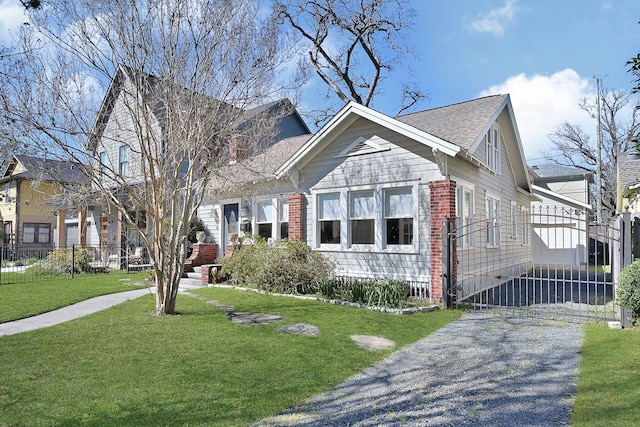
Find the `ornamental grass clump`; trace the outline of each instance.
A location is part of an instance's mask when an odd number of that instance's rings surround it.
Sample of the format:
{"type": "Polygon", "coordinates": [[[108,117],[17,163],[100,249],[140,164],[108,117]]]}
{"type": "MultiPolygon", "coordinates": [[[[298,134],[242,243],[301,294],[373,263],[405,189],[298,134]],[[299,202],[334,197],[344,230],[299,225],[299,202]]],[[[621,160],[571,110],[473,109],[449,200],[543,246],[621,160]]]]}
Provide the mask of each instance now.
{"type": "Polygon", "coordinates": [[[620,274],[617,296],[618,302],[622,307],[631,311],[631,315],[634,323],[638,323],[640,320],[640,259],[635,261],[623,269],[620,274]]]}
{"type": "Polygon", "coordinates": [[[318,287],[320,296],[330,299],[336,299],[370,306],[392,308],[402,308],[407,305],[410,296],[408,283],[406,281],[391,279],[371,279],[355,278],[338,277],[328,279],[320,283],[318,287]]]}
{"type": "Polygon", "coordinates": [[[221,276],[228,275],[234,283],[239,285],[277,293],[313,294],[318,292],[318,283],[327,279],[334,269],[333,263],[323,255],[314,251],[304,242],[295,240],[291,241],[285,241],[281,240],[270,243],[259,237],[255,237],[253,244],[245,244],[235,249],[232,256],[221,260],[221,276]]]}

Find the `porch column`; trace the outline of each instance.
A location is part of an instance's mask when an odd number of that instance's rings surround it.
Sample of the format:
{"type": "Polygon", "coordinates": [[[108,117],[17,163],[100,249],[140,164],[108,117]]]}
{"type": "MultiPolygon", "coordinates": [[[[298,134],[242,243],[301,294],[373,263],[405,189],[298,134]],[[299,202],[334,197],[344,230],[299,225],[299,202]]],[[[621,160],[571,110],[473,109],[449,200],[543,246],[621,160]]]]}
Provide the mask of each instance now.
{"type": "Polygon", "coordinates": [[[79,238],[79,243],[82,248],[86,247],[87,231],[87,206],[82,206],[79,210],[78,220],[79,238]]]}
{"type": "Polygon", "coordinates": [[[306,200],[303,194],[292,193],[288,195],[289,209],[289,239],[296,240],[305,240],[304,225],[304,213],[306,205],[306,200]]]}
{"type": "Polygon", "coordinates": [[[66,245],[65,239],[66,237],[66,227],[65,222],[66,214],[66,210],[62,209],[58,209],[56,213],[57,213],[57,225],[58,235],[57,248],[64,248],[66,245]]]}
{"type": "MultiPolygon", "coordinates": [[[[447,237],[443,235],[443,223],[449,220],[454,237],[455,235],[455,217],[456,213],[455,206],[456,185],[455,181],[448,179],[429,182],[430,192],[430,205],[431,215],[430,219],[431,263],[431,289],[430,296],[433,301],[438,301],[442,302],[443,298],[444,271],[443,264],[445,261],[443,258],[443,239],[447,237]]],[[[450,256],[452,260],[452,277],[449,278],[455,292],[456,245],[454,243],[450,250],[450,256]]]]}

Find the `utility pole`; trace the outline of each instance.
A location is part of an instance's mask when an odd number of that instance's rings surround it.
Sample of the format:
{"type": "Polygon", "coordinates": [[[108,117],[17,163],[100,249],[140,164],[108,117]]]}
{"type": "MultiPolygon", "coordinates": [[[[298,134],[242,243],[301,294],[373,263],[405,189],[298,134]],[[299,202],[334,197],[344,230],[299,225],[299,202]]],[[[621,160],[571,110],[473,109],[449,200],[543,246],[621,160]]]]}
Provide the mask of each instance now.
{"type": "Polygon", "coordinates": [[[599,78],[596,77],[597,103],[597,130],[596,171],[596,220],[597,224],[602,224],[602,187],[601,154],[602,141],[601,128],[601,116],[600,97],[599,78]]]}

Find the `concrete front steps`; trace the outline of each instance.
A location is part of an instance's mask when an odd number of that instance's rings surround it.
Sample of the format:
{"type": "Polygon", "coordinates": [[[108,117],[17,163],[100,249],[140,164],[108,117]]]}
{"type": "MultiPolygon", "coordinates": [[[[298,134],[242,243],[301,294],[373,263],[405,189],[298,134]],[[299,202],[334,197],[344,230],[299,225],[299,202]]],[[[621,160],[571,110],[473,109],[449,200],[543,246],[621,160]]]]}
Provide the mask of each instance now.
{"type": "MultiPolygon", "coordinates": [[[[190,289],[207,287],[202,284],[202,274],[198,271],[193,272],[189,272],[185,273],[187,277],[182,277],[180,281],[180,289],[190,289]]],[[[195,269],[199,271],[199,268],[195,269]]]]}

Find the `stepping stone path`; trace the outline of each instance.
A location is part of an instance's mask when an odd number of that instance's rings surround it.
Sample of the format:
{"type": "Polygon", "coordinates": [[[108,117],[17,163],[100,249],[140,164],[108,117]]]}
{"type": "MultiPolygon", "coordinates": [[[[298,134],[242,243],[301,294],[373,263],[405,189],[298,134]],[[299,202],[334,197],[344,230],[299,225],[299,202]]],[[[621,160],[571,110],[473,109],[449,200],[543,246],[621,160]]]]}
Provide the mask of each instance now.
{"type": "Polygon", "coordinates": [[[364,335],[352,335],[350,338],[360,347],[365,349],[372,350],[381,350],[389,348],[395,346],[395,342],[381,337],[372,336],[364,335]]]}
{"type": "MultiPolygon", "coordinates": [[[[208,300],[207,303],[214,305],[220,310],[224,310],[226,315],[233,323],[252,326],[259,325],[263,325],[284,320],[284,316],[257,313],[239,312],[234,312],[232,306],[223,305],[215,300],[208,300]]],[[[361,335],[352,335],[350,338],[361,348],[369,350],[378,350],[390,348],[395,346],[395,342],[381,337],[361,335]]],[[[304,323],[297,323],[279,327],[277,331],[283,333],[287,333],[308,336],[316,336],[320,335],[320,330],[316,326],[304,323]]]]}
{"type": "Polygon", "coordinates": [[[224,314],[226,314],[230,319],[233,323],[247,325],[263,325],[274,322],[280,321],[286,318],[283,316],[256,313],[234,312],[228,312],[224,314]]]}
{"type": "Polygon", "coordinates": [[[319,336],[320,332],[319,328],[313,325],[308,324],[304,323],[297,323],[280,327],[276,330],[279,332],[309,336],[319,336]]]}

